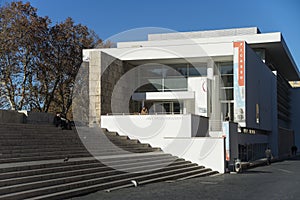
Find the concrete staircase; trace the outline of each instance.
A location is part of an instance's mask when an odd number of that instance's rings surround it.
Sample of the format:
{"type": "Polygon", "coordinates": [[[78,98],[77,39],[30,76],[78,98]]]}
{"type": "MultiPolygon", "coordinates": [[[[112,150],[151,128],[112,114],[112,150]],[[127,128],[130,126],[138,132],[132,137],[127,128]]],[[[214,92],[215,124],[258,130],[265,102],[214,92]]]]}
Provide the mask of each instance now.
{"type": "Polygon", "coordinates": [[[128,137],[120,136],[116,133],[98,129],[80,127],[76,130],[64,130],[48,125],[20,124],[0,124],[0,199],[12,200],[25,199],[64,199],[100,190],[112,190],[132,186],[136,183],[139,185],[159,181],[183,179],[216,174],[217,172],[162,152],[159,148],[153,148],[147,144],[142,144],[137,140],[130,140],[128,137]]]}

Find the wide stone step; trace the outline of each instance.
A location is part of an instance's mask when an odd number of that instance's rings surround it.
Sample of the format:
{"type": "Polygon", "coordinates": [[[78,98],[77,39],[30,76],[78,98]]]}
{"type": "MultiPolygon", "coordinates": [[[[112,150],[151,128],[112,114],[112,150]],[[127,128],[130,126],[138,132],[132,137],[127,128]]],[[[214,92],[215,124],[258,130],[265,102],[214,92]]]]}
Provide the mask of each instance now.
{"type": "Polygon", "coordinates": [[[39,151],[39,149],[37,149],[36,152],[30,152],[14,153],[10,154],[12,153],[7,154],[3,153],[0,157],[0,159],[11,158],[28,157],[48,156],[63,155],[68,156],[66,155],[77,154],[88,154],[89,152],[85,150],[78,150],[74,151],[68,150],[63,150],[59,151],[59,150],[54,151],[50,151],[46,152],[39,151]]]}
{"type": "Polygon", "coordinates": [[[64,135],[62,134],[69,135],[73,135],[77,134],[76,130],[69,130],[63,129],[65,130],[54,128],[56,129],[46,129],[48,130],[40,129],[21,129],[18,128],[14,129],[0,129],[0,132],[4,135],[17,135],[15,136],[24,135],[31,135],[36,134],[41,136],[54,135],[64,135]]]}
{"type": "Polygon", "coordinates": [[[0,164],[0,172],[1,174],[5,173],[9,173],[20,172],[30,170],[35,171],[35,170],[52,168],[55,167],[59,167],[74,166],[87,164],[94,163],[99,163],[99,161],[94,157],[82,157],[78,158],[70,158],[68,162],[62,162],[62,159],[46,160],[30,161],[22,162],[8,163],[4,163],[0,164]]]}
{"type": "Polygon", "coordinates": [[[0,127],[5,128],[23,128],[21,129],[28,128],[26,129],[31,128],[35,129],[42,128],[57,128],[52,124],[36,124],[20,123],[0,123],[0,127]]]}
{"type": "MultiPolygon", "coordinates": [[[[141,154],[154,152],[151,150],[148,151],[144,150],[136,150],[131,152],[129,151],[125,151],[121,149],[118,150],[114,149],[109,149],[105,151],[100,151],[92,152],[92,155],[89,151],[76,154],[72,153],[72,154],[65,155],[67,154],[57,155],[52,155],[44,156],[46,155],[38,156],[33,156],[27,155],[23,157],[17,157],[5,158],[1,159],[0,157],[0,164],[3,163],[23,162],[33,161],[44,160],[63,159],[67,156],[67,157],[72,158],[88,157],[93,156],[105,156],[124,155],[136,153],[141,154]]],[[[156,152],[158,151],[153,151],[156,152]]]]}
{"type": "MultiPolygon", "coordinates": [[[[53,170],[47,173],[40,174],[28,176],[24,176],[24,172],[23,174],[20,173],[18,177],[13,177],[0,180],[0,187],[12,185],[16,185],[24,183],[34,182],[60,178],[69,178],[73,176],[93,174],[94,178],[98,173],[98,176],[109,176],[117,174],[120,172],[125,172],[129,170],[144,169],[148,169],[150,165],[152,170],[156,169],[159,165],[161,167],[165,167],[169,165],[173,166],[183,164],[189,164],[191,163],[181,159],[175,161],[171,158],[168,159],[158,159],[136,162],[131,162],[125,161],[124,163],[114,164],[112,163],[105,165],[98,163],[98,165],[93,166],[89,166],[85,165],[86,168],[82,169],[75,169],[73,166],[73,169],[65,170],[61,171],[53,170]]],[[[0,175],[1,177],[5,177],[2,175],[0,175]]]]}
{"type": "Polygon", "coordinates": [[[36,149],[36,151],[40,151],[38,149],[51,149],[62,149],[63,146],[65,150],[66,149],[86,149],[84,145],[85,145],[90,149],[94,150],[94,149],[98,150],[115,149],[120,148],[126,150],[136,150],[134,149],[146,150],[159,151],[162,149],[158,148],[154,148],[150,146],[147,144],[138,144],[116,143],[112,143],[103,141],[103,143],[99,142],[95,143],[81,143],[81,141],[71,142],[70,141],[66,142],[58,141],[59,142],[53,141],[47,141],[47,143],[41,142],[35,141],[37,142],[27,142],[27,143],[23,141],[22,143],[14,142],[8,142],[0,146],[0,152],[3,154],[7,153],[12,152],[16,153],[22,150],[22,152],[26,152],[35,151],[32,149],[36,149]]]}
{"type": "MultiPolygon", "coordinates": [[[[42,155],[44,156],[37,156],[29,157],[31,156],[25,157],[19,157],[7,158],[1,159],[0,157],[0,164],[3,163],[23,162],[33,161],[46,160],[60,159],[64,159],[66,156],[67,155],[52,155],[46,156],[42,155]]],[[[91,156],[90,154],[85,152],[85,153],[76,154],[72,154],[68,155],[69,158],[89,157],[91,156]]]]}
{"type": "Polygon", "coordinates": [[[109,144],[112,144],[124,146],[129,146],[133,145],[149,147],[151,146],[149,144],[145,144],[137,143],[136,141],[128,140],[117,140],[119,139],[112,140],[104,139],[100,137],[98,138],[93,138],[98,140],[96,141],[86,141],[77,137],[71,138],[59,138],[55,137],[49,138],[21,138],[15,137],[17,138],[8,138],[0,139],[0,145],[5,146],[17,146],[45,144],[81,144],[85,142],[92,145],[95,144],[102,144],[104,145],[108,143],[106,142],[112,142],[109,144]]]}
{"type": "Polygon", "coordinates": [[[86,149],[84,145],[81,145],[76,144],[72,145],[36,145],[26,146],[22,145],[10,146],[0,146],[0,153],[4,153],[15,152],[17,153],[21,151],[22,152],[33,151],[33,152],[41,150],[55,150],[65,150],[80,149],[84,150],[86,149]]]}
{"type": "Polygon", "coordinates": [[[13,126],[9,126],[1,125],[0,123],[0,131],[4,130],[11,131],[21,130],[22,131],[37,131],[35,130],[49,131],[62,130],[71,131],[75,129],[75,128],[70,130],[68,129],[62,129],[61,127],[57,127],[53,125],[42,126],[36,125],[38,126],[17,126],[19,125],[13,126]]]}
{"type": "Polygon", "coordinates": [[[83,127],[74,127],[73,130],[61,130],[61,128],[50,125],[24,124],[0,124],[0,199],[12,200],[25,199],[62,199],[71,197],[89,192],[108,189],[113,190],[119,188],[132,186],[132,180],[136,181],[140,184],[145,184],[158,181],[180,179],[180,180],[194,177],[210,175],[216,173],[211,170],[177,157],[162,152],[160,148],[154,148],[147,144],[142,144],[138,140],[125,136],[121,136],[115,132],[110,132],[104,129],[83,127]],[[68,156],[68,161],[63,160],[68,156]],[[87,146],[88,150],[84,147],[87,146]]]}
{"type": "Polygon", "coordinates": [[[176,160],[178,158],[169,154],[158,152],[154,152],[156,153],[144,153],[142,154],[136,153],[121,155],[100,156],[98,157],[86,157],[70,158],[68,162],[62,162],[62,159],[32,161],[11,163],[3,164],[0,165],[0,173],[19,171],[31,170],[42,169],[60,166],[73,166],[90,163],[99,163],[99,161],[102,161],[106,163],[117,163],[125,161],[135,160],[148,159],[152,159],[164,157],[172,157],[176,160]]]}
{"type": "Polygon", "coordinates": [[[170,163],[177,161],[182,161],[183,159],[176,158],[167,154],[163,154],[160,156],[153,156],[129,157],[125,159],[112,160],[102,159],[103,163],[102,164],[100,158],[98,163],[93,160],[84,162],[71,162],[65,163],[59,162],[54,165],[48,164],[49,165],[31,166],[23,168],[17,168],[13,170],[6,171],[6,169],[2,169],[3,173],[0,173],[0,180],[9,179],[19,177],[24,177],[40,175],[50,173],[63,172],[67,172],[77,170],[85,170],[85,169],[106,167],[108,166],[112,168],[116,168],[120,169],[124,167],[124,168],[132,165],[137,165],[137,163],[140,165],[144,163],[152,163],[168,161],[170,163]]]}
{"type": "Polygon", "coordinates": [[[78,138],[78,134],[76,132],[64,130],[62,131],[46,131],[48,132],[38,130],[33,132],[34,131],[23,131],[17,132],[17,129],[16,132],[6,132],[0,131],[0,139],[11,138],[25,138],[23,139],[30,138],[78,138]]]}
{"type": "Polygon", "coordinates": [[[79,149],[83,150],[87,149],[96,150],[117,149],[117,148],[130,149],[152,149],[154,150],[158,148],[154,148],[147,146],[149,145],[144,145],[142,144],[138,145],[118,144],[109,143],[103,144],[84,144],[88,147],[86,148],[83,143],[82,145],[81,143],[75,144],[74,143],[69,145],[67,144],[63,145],[57,144],[51,144],[47,143],[49,144],[43,144],[23,145],[24,144],[16,145],[11,145],[1,146],[0,149],[0,153],[5,154],[3,153],[8,153],[12,152],[13,153],[17,153],[21,150],[24,150],[21,152],[28,152],[33,151],[33,152],[41,150],[58,150],[79,149]]]}
{"type": "Polygon", "coordinates": [[[83,144],[80,142],[82,141],[78,139],[62,140],[58,140],[54,139],[48,140],[34,139],[30,139],[32,140],[12,140],[4,141],[6,140],[1,140],[0,145],[6,146],[19,145],[23,145],[40,144],[58,144],[62,145],[67,144],[83,144]]]}
{"type": "Polygon", "coordinates": [[[2,154],[0,157],[0,163],[6,159],[12,159],[16,158],[17,159],[21,158],[19,159],[25,158],[23,159],[29,160],[26,158],[34,158],[36,157],[41,159],[39,160],[44,160],[44,156],[45,157],[59,156],[61,159],[61,156],[66,157],[76,157],[93,155],[96,156],[111,155],[115,155],[119,153],[121,154],[128,153],[141,153],[154,152],[154,150],[150,149],[145,149],[133,148],[124,150],[120,149],[113,148],[113,149],[100,150],[88,151],[79,150],[77,151],[67,151],[69,150],[64,151],[44,152],[30,153],[10,154],[2,154]]]}
{"type": "MultiPolygon", "coordinates": [[[[142,185],[151,183],[155,182],[171,180],[183,180],[196,177],[201,177],[214,175],[218,173],[218,172],[212,170],[207,168],[198,168],[184,172],[176,173],[169,175],[164,175],[157,177],[152,178],[152,177],[147,176],[137,177],[133,180],[139,185],[142,185]]],[[[111,187],[107,189],[106,190],[106,191],[110,191],[117,190],[123,188],[136,186],[131,182],[129,182],[126,184],[115,187],[111,187]]]]}
{"type": "Polygon", "coordinates": [[[163,172],[160,176],[156,174],[156,176],[152,175],[153,174],[146,176],[138,177],[137,176],[135,180],[140,184],[142,185],[160,181],[172,180],[181,179],[185,177],[189,177],[189,176],[198,174],[198,176],[201,176],[203,172],[204,174],[205,172],[205,176],[217,173],[210,170],[212,169],[200,167],[198,166],[194,166],[196,167],[190,167],[185,170],[176,170],[176,173],[173,172],[173,173],[166,172],[166,173],[163,172]]]}
{"type": "MultiPolygon", "coordinates": [[[[13,187],[3,187],[0,191],[4,193],[0,198],[13,199],[19,199],[18,196],[22,195],[22,198],[27,198],[40,195],[50,194],[56,192],[58,192],[75,188],[85,187],[91,185],[102,184],[106,184],[110,182],[121,182],[125,179],[126,181],[134,179],[146,180],[147,179],[152,179],[164,176],[168,176],[174,174],[182,173],[197,169],[201,169],[204,167],[200,167],[194,164],[189,165],[175,166],[170,166],[166,168],[159,169],[154,172],[149,172],[144,170],[138,171],[140,173],[123,173],[114,175],[107,177],[100,177],[92,178],[96,176],[91,176],[93,175],[88,176],[87,180],[82,180],[79,175],[78,177],[73,177],[73,180],[79,180],[74,182],[66,182],[70,180],[69,177],[64,183],[58,179],[56,180],[52,180],[49,182],[38,182],[27,184],[25,184],[13,187]],[[50,182],[54,185],[48,186],[44,186],[50,184],[50,182]],[[39,187],[33,189],[33,185],[39,187]],[[19,190],[19,192],[14,192],[19,190]]],[[[116,185],[110,184],[109,187],[115,186],[116,185]]]]}
{"type": "MultiPolygon", "coordinates": [[[[47,199],[51,200],[62,199],[66,199],[75,196],[83,195],[83,194],[95,192],[99,190],[105,190],[109,191],[126,187],[134,187],[134,185],[131,180],[135,180],[133,176],[132,178],[119,180],[100,184],[89,185],[89,186],[71,189],[63,191],[48,194],[34,197],[29,198],[32,200],[38,200],[47,199]]],[[[212,173],[198,171],[198,173],[204,174],[201,176],[208,176],[212,173]]],[[[169,178],[172,179],[176,179],[176,175],[170,175],[169,178]]],[[[156,181],[152,181],[155,182],[160,181],[160,179],[158,179],[156,181]]],[[[164,176],[161,179],[166,179],[164,176]]],[[[139,184],[139,185],[143,185],[144,183],[143,184],[139,184]]]]}
{"type": "MultiPolygon", "coordinates": [[[[134,187],[135,185],[133,184],[131,179],[123,179],[125,180],[115,181],[103,184],[93,185],[85,187],[72,189],[70,190],[63,191],[35,197],[31,198],[32,200],[51,199],[55,200],[56,199],[64,199],[83,194],[94,192],[99,190],[103,190],[110,191],[122,188],[129,187],[134,187]]],[[[150,179],[148,182],[144,181],[138,183],[138,185],[142,185],[152,182],[156,182],[165,180],[176,179],[178,175],[174,174],[176,175],[169,175],[167,178],[163,176],[163,177],[155,179],[150,179]]],[[[201,169],[194,173],[197,173],[199,177],[204,176],[209,176],[215,174],[216,172],[211,171],[207,171],[201,169]]],[[[182,173],[188,177],[189,175],[185,173],[182,173]]]]}
{"type": "Polygon", "coordinates": [[[29,133],[21,133],[17,134],[11,133],[1,133],[0,135],[0,139],[36,139],[34,138],[43,139],[48,139],[57,138],[61,139],[68,138],[72,139],[73,138],[78,138],[78,135],[74,133],[71,134],[67,133],[59,133],[53,132],[46,134],[40,134],[40,132],[36,133],[32,133],[33,132],[29,133]]]}
{"type": "MultiPolygon", "coordinates": [[[[123,177],[131,176],[131,174],[125,172],[130,170],[140,174],[143,173],[148,173],[154,171],[165,171],[184,168],[185,167],[196,166],[196,165],[188,162],[178,161],[171,164],[167,166],[167,163],[152,164],[152,166],[146,165],[137,165],[125,168],[121,171],[115,170],[107,167],[97,171],[89,173],[89,171],[86,173],[80,173],[70,174],[66,177],[57,173],[57,177],[53,174],[47,176],[50,176],[43,181],[43,176],[35,177],[31,177],[32,180],[24,178],[22,182],[30,181],[34,181],[37,177],[37,181],[33,182],[16,184],[15,185],[5,186],[0,188],[0,194],[15,192],[26,190],[34,188],[44,187],[54,185],[74,182],[93,179],[98,178],[105,180],[109,180],[118,178],[123,177]]],[[[13,183],[13,180],[8,180],[7,182],[3,182],[3,184],[13,183]]]]}
{"type": "Polygon", "coordinates": [[[97,155],[98,154],[109,154],[115,152],[129,152],[127,153],[133,152],[137,153],[154,152],[160,151],[160,149],[145,147],[118,147],[114,146],[107,148],[96,147],[94,148],[89,148],[88,150],[84,147],[78,147],[74,146],[76,147],[70,147],[63,149],[59,148],[55,149],[55,148],[44,149],[41,147],[39,147],[31,149],[27,149],[17,148],[15,147],[11,149],[1,151],[0,158],[1,159],[16,157],[30,157],[48,155],[72,154],[77,153],[84,153],[84,152],[93,154],[97,155]]]}
{"type": "Polygon", "coordinates": [[[4,154],[12,154],[27,153],[43,152],[48,153],[46,152],[64,151],[84,151],[82,150],[86,151],[86,148],[83,146],[74,146],[70,147],[58,146],[56,147],[50,146],[43,148],[37,148],[38,146],[34,147],[21,148],[12,148],[6,149],[8,148],[3,148],[3,150],[0,150],[1,153],[4,154]]]}
{"type": "Polygon", "coordinates": [[[62,165],[59,163],[55,164],[57,165],[53,167],[40,168],[36,169],[32,169],[20,171],[18,170],[0,173],[0,180],[4,181],[6,179],[13,179],[17,178],[33,176],[45,174],[49,173],[62,172],[66,172],[75,170],[79,170],[92,168],[97,167],[102,167],[103,165],[102,163],[98,162],[87,162],[89,163],[85,163],[76,165],[62,165]]]}

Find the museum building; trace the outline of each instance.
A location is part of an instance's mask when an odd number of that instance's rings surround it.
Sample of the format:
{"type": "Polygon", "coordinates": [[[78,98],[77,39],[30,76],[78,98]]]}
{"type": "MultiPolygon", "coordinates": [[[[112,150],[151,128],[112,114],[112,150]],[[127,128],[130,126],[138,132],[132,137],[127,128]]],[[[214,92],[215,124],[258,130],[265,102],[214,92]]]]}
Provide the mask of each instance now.
{"type": "Polygon", "coordinates": [[[271,147],[274,157],[288,156],[292,145],[300,146],[300,115],[299,101],[300,97],[300,89],[289,84],[300,80],[299,71],[287,46],[281,32],[261,33],[257,27],[244,28],[187,32],[149,34],[146,41],[138,41],[118,42],[114,48],[88,49],[83,51],[83,67],[88,71],[88,107],[85,122],[92,126],[100,126],[107,129],[162,149],[163,151],[222,172],[225,172],[226,160],[230,162],[238,158],[245,162],[262,158],[267,147],[271,147]],[[144,106],[149,110],[145,115],[140,112],[144,106]]]}

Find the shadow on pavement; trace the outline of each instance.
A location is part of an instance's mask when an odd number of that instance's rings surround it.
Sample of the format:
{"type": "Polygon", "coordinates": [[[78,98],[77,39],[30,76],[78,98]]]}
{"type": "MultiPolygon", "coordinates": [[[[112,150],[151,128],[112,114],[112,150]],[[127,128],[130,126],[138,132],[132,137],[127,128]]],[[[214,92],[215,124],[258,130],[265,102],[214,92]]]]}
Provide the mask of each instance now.
{"type": "Polygon", "coordinates": [[[263,173],[261,174],[273,173],[269,171],[265,171],[253,170],[246,170],[248,171],[244,171],[238,174],[254,174],[263,173]]]}

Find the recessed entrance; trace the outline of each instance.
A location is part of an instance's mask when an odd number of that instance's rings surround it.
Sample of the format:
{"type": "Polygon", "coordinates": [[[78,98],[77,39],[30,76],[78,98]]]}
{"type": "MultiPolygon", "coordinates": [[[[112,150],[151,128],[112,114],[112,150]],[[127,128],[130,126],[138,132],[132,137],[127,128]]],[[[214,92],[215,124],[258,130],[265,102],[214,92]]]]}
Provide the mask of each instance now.
{"type": "MultiPolygon", "coordinates": [[[[173,101],[169,102],[153,102],[149,103],[152,104],[149,110],[149,113],[156,114],[182,114],[182,107],[181,103],[177,102],[172,102],[173,101]]],[[[148,102],[147,103],[148,105],[148,102]]]]}

